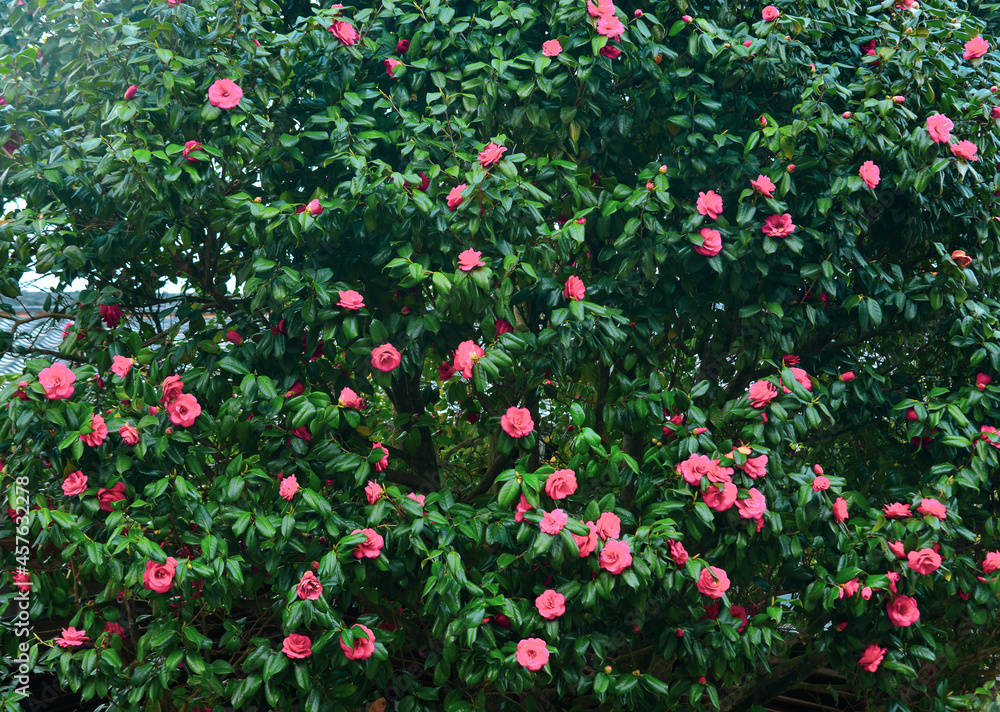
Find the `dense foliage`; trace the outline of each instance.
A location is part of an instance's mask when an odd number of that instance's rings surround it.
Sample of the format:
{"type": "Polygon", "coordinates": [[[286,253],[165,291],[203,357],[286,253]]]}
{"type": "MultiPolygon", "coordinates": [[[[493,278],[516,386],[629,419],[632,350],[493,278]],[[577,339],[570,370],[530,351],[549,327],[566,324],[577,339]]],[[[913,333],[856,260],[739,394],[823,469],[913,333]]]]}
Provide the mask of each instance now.
{"type": "Polygon", "coordinates": [[[28,354],[26,373],[0,384],[0,484],[13,516],[0,519],[4,563],[2,695],[18,711],[17,670],[53,671],[64,686],[113,710],[354,710],[383,698],[401,710],[754,709],[827,667],[847,678],[838,691],[858,709],[941,711],[978,708],[1000,666],[1000,504],[996,494],[1000,416],[1000,218],[994,220],[1000,108],[996,6],[936,0],[742,2],[430,0],[322,7],[299,0],[23,1],[0,7],[0,194],[8,206],[0,232],[0,312],[17,315],[20,277],[29,269],[87,289],[16,321],[0,346],[28,354]],[[11,340],[40,319],[73,319],[57,354],[11,340]],[[31,621],[62,621],[58,639],[14,633],[18,589],[29,591],[31,621]],[[23,510],[28,553],[12,547],[23,510]]]}

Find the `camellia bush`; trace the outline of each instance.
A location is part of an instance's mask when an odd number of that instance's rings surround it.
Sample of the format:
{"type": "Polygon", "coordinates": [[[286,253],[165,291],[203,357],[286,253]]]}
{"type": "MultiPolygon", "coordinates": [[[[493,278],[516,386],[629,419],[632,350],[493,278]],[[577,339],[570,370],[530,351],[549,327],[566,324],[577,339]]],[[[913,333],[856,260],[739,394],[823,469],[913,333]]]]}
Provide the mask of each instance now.
{"type": "Polygon", "coordinates": [[[329,7],[298,0],[25,0],[0,7],[0,193],[7,211],[0,227],[0,312],[10,318],[0,348],[26,357],[24,372],[0,383],[3,588],[1,687],[7,710],[26,710],[26,678],[54,674],[61,686],[104,710],[445,710],[759,710],[823,669],[843,679],[820,686],[853,710],[981,710],[1000,669],[1000,435],[1000,261],[997,4],[938,0],[727,2],[600,0],[376,0],[329,7]],[[19,309],[22,276],[30,269],[62,284],[40,313],[19,309]],[[57,351],[24,338],[32,328],[71,322],[57,351]]]}

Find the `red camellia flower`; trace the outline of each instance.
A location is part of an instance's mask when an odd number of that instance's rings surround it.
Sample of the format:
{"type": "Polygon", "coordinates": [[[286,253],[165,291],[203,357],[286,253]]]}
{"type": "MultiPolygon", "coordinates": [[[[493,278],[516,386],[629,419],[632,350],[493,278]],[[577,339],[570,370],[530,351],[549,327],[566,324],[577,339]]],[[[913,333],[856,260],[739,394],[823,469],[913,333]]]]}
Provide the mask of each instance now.
{"type": "Polygon", "coordinates": [[[976,377],[976,385],[977,389],[981,391],[986,389],[986,388],[992,381],[992,377],[987,374],[983,373],[978,373],[976,377]]]}
{"type": "Polygon", "coordinates": [[[513,326],[503,318],[499,318],[495,323],[495,339],[505,333],[513,332],[514,330],[513,326]]]}
{"type": "Polygon", "coordinates": [[[192,426],[197,417],[201,414],[202,410],[195,396],[191,394],[181,394],[166,404],[166,408],[169,414],[170,422],[175,425],[186,427],[192,426]]]}
{"type": "Polygon", "coordinates": [[[91,447],[97,447],[108,437],[108,429],[103,416],[94,413],[91,417],[91,432],[87,434],[81,434],[80,439],[87,445],[91,447]]]}
{"type": "Polygon", "coordinates": [[[710,566],[703,569],[700,574],[696,585],[700,593],[711,598],[721,598],[730,587],[730,581],[726,571],[718,567],[710,566]]]}
{"type": "Polygon", "coordinates": [[[515,657],[518,664],[530,670],[535,671],[539,670],[545,666],[549,660],[549,653],[547,649],[545,641],[538,638],[529,638],[518,641],[515,657]]]}
{"type": "Polygon", "coordinates": [[[496,163],[500,160],[502,156],[508,149],[490,141],[479,155],[479,163],[484,168],[496,163]]]}
{"type": "Polygon", "coordinates": [[[519,523],[524,520],[523,514],[535,508],[529,503],[528,503],[523,494],[522,494],[516,507],[516,511],[514,521],[519,523]]]}
{"type": "Polygon", "coordinates": [[[715,221],[723,211],[723,204],[722,197],[711,190],[707,192],[700,192],[696,202],[696,206],[698,213],[715,221]]]}
{"type": "Polygon", "coordinates": [[[217,79],[210,87],[208,91],[209,102],[214,106],[224,109],[231,109],[237,106],[243,97],[243,91],[236,83],[229,79],[217,79]]]}
{"type": "Polygon", "coordinates": [[[577,488],[577,481],[575,473],[572,469],[561,469],[549,475],[545,482],[544,489],[547,495],[554,500],[561,500],[573,494],[577,488]]]}
{"type": "Polygon", "coordinates": [[[50,400],[59,400],[71,397],[74,392],[74,386],[72,385],[76,378],[76,374],[63,363],[56,363],[39,371],[38,380],[44,389],[46,397],[50,400]]]}
{"type": "Polygon", "coordinates": [[[99,502],[99,506],[102,511],[112,511],[112,506],[115,502],[120,501],[125,499],[125,484],[121,482],[117,482],[111,489],[102,488],[98,490],[97,498],[99,502]]]}
{"type": "Polygon", "coordinates": [[[182,157],[191,162],[198,162],[199,157],[190,155],[196,150],[202,150],[203,146],[198,141],[192,140],[188,140],[185,144],[182,150],[182,157]]]}
{"type": "Polygon", "coordinates": [[[579,277],[572,275],[567,280],[564,286],[564,297],[574,301],[579,301],[584,298],[586,291],[585,285],[579,277]]]}
{"type": "Polygon", "coordinates": [[[340,42],[343,46],[350,46],[357,43],[360,36],[355,27],[349,22],[336,20],[328,27],[328,31],[334,35],[340,42]]]}
{"type": "Polygon", "coordinates": [[[137,428],[129,422],[125,422],[119,429],[119,434],[125,444],[130,445],[136,445],[139,441],[139,436],[137,428]]]}
{"type": "Polygon", "coordinates": [[[440,380],[445,381],[449,380],[457,372],[450,361],[440,363],[439,368],[439,376],[440,380]]]}
{"type": "Polygon", "coordinates": [[[165,593],[171,589],[173,582],[177,561],[174,557],[167,557],[166,563],[158,563],[151,560],[147,562],[143,580],[145,588],[160,593],[165,593]]]}
{"type": "Polygon", "coordinates": [[[548,620],[552,620],[565,614],[566,610],[565,604],[566,600],[564,595],[551,589],[547,589],[535,599],[536,608],[541,616],[548,620]]]}
{"type": "Polygon", "coordinates": [[[886,517],[891,519],[894,518],[904,518],[912,516],[910,505],[897,502],[883,506],[883,509],[886,517]]]}
{"type": "Polygon", "coordinates": [[[383,60],[386,73],[392,78],[395,68],[403,64],[401,61],[394,58],[387,58],[383,60]]]}
{"type": "Polygon", "coordinates": [[[62,628],[62,635],[53,641],[60,647],[74,647],[84,645],[90,642],[90,638],[85,635],[85,630],[78,630],[74,627],[62,628]]]}
{"type": "Polygon", "coordinates": [[[861,656],[858,663],[860,667],[870,672],[874,673],[884,659],[886,653],[886,649],[874,644],[869,644],[861,656]]]}
{"type": "Polygon", "coordinates": [[[354,557],[358,559],[365,558],[378,558],[384,545],[384,538],[373,529],[368,528],[364,529],[354,529],[351,534],[364,533],[368,540],[357,545],[353,551],[354,557]]]}
{"type": "Polygon", "coordinates": [[[599,559],[600,567],[605,570],[614,575],[620,574],[632,564],[633,558],[631,554],[629,545],[627,542],[616,540],[608,540],[600,554],[599,559]]]}
{"type": "Polygon", "coordinates": [[[846,383],[855,380],[856,376],[853,371],[848,371],[839,375],[839,380],[846,383]]]}
{"type": "Polygon", "coordinates": [[[401,358],[400,354],[392,344],[384,344],[373,349],[371,356],[371,365],[378,370],[387,373],[396,369],[401,364],[401,358]]]}
{"type": "Polygon", "coordinates": [[[111,635],[111,636],[118,635],[124,642],[125,634],[125,630],[119,623],[112,621],[106,621],[103,631],[111,635]]]}
{"type": "Polygon", "coordinates": [[[927,548],[916,551],[912,551],[907,554],[908,567],[917,572],[924,575],[928,575],[937,570],[940,566],[942,561],[942,557],[932,549],[927,548]]]}
{"type": "Polygon", "coordinates": [[[116,328],[120,322],[123,315],[122,311],[118,305],[110,304],[112,305],[102,304],[99,307],[99,313],[102,319],[108,328],[116,328]]]}
{"type": "Polygon", "coordinates": [[[886,608],[890,622],[895,626],[900,627],[907,627],[919,621],[920,615],[916,600],[914,598],[902,595],[895,595],[886,608]]]}
{"type": "Polygon", "coordinates": [[[396,52],[400,54],[407,52],[410,46],[410,41],[406,39],[400,39],[397,43],[396,48],[396,52]]]}
{"type": "Polygon", "coordinates": [[[283,642],[282,651],[287,657],[294,659],[300,659],[308,657],[312,654],[311,644],[311,640],[308,636],[294,633],[286,637],[283,642]]]}
{"type": "Polygon", "coordinates": [[[347,645],[341,635],[340,644],[342,649],[346,657],[351,660],[366,660],[371,657],[374,652],[375,641],[376,639],[373,631],[366,626],[361,624],[356,624],[351,628],[360,629],[360,633],[356,630],[353,645],[347,645]]]}
{"type": "Polygon", "coordinates": [[[300,581],[296,587],[297,596],[301,599],[306,600],[316,600],[322,595],[323,587],[312,571],[306,571],[302,576],[300,581]]]}
{"type": "Polygon", "coordinates": [[[787,213],[780,215],[774,215],[767,217],[761,231],[766,235],[773,237],[786,237],[795,231],[796,225],[793,224],[791,215],[787,213]]]}
{"type": "Polygon", "coordinates": [[[501,418],[501,427],[506,434],[513,438],[521,438],[530,434],[534,428],[534,422],[528,409],[511,406],[501,418]]]}

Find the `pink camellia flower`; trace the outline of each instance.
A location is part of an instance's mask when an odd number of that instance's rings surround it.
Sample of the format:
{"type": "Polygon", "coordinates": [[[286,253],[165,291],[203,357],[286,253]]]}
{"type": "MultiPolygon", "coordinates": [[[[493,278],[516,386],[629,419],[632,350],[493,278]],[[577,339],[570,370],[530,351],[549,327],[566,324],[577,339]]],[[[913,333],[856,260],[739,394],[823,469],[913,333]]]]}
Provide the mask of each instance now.
{"type": "Polygon", "coordinates": [[[564,286],[564,297],[574,301],[579,301],[584,298],[586,291],[585,285],[579,277],[572,275],[567,280],[564,286]]]}
{"type": "Polygon", "coordinates": [[[359,34],[352,24],[345,21],[336,20],[328,27],[328,31],[334,35],[340,42],[343,46],[350,46],[356,44],[360,38],[359,34]]]}
{"type": "Polygon", "coordinates": [[[846,500],[839,496],[834,503],[832,510],[835,521],[841,523],[847,520],[848,516],[847,505],[846,500]]]}
{"type": "Polygon", "coordinates": [[[469,340],[460,343],[456,351],[453,362],[455,371],[461,373],[462,377],[466,379],[472,378],[473,367],[476,362],[485,355],[484,349],[475,344],[475,342],[469,340]]]}
{"type": "Polygon", "coordinates": [[[752,46],[753,42],[753,41],[749,39],[744,41],[743,40],[742,44],[744,47],[748,47],[752,46]]]}
{"type": "Polygon", "coordinates": [[[590,530],[588,535],[584,536],[579,536],[575,534],[571,534],[579,550],[579,556],[582,558],[588,556],[596,550],[598,538],[597,525],[591,521],[587,521],[586,523],[590,530]]]}
{"type": "Polygon", "coordinates": [[[978,373],[976,377],[976,385],[977,389],[981,391],[985,389],[992,381],[992,377],[987,374],[983,373],[978,373]]]}
{"type": "Polygon", "coordinates": [[[500,160],[502,156],[508,149],[490,141],[480,153],[478,158],[480,165],[484,168],[496,163],[500,160]]]}
{"type": "Polygon", "coordinates": [[[481,260],[482,252],[471,249],[467,249],[459,254],[458,259],[458,268],[463,271],[469,272],[481,267],[485,266],[485,262],[481,260]]]}
{"type": "Polygon", "coordinates": [[[371,366],[382,372],[388,373],[396,369],[401,364],[401,358],[400,354],[392,344],[384,344],[373,349],[371,356],[371,366]]]}
{"type": "Polygon", "coordinates": [[[599,517],[595,525],[596,531],[600,538],[605,541],[619,538],[621,534],[621,519],[615,514],[611,512],[604,512],[599,517]]]}
{"type": "Polygon", "coordinates": [[[118,482],[111,488],[99,488],[97,496],[100,510],[109,512],[112,511],[114,502],[125,500],[125,484],[122,482],[118,482]]]}
{"type": "Polygon", "coordinates": [[[529,504],[522,493],[519,502],[516,507],[516,511],[514,521],[519,523],[525,519],[523,514],[535,508],[530,503],[529,504]]]}
{"type": "Polygon", "coordinates": [[[874,644],[869,644],[859,659],[858,663],[860,667],[872,673],[876,672],[885,657],[886,649],[874,644]]]}
{"type": "Polygon", "coordinates": [[[766,468],[768,461],[768,455],[761,455],[754,458],[748,458],[742,467],[744,473],[752,479],[756,479],[766,475],[766,468]]]}
{"type": "Polygon", "coordinates": [[[383,60],[386,73],[391,77],[393,77],[393,73],[396,67],[402,65],[401,61],[394,58],[387,58],[383,60]]]}
{"type": "Polygon", "coordinates": [[[350,310],[359,310],[365,306],[363,298],[361,294],[354,290],[338,290],[339,301],[337,302],[337,306],[350,310]]]}
{"type": "Polygon", "coordinates": [[[124,94],[124,100],[128,101],[134,98],[138,90],[137,85],[133,84],[127,88],[124,94]]]}
{"type": "Polygon", "coordinates": [[[422,494],[417,494],[413,492],[407,493],[407,498],[418,503],[422,508],[425,504],[426,496],[422,494]]]}
{"type": "Polygon", "coordinates": [[[710,485],[702,494],[704,501],[709,508],[719,512],[726,511],[732,507],[736,502],[738,487],[729,481],[728,483],[723,483],[721,488],[715,484],[710,485]]]}
{"type": "Polygon", "coordinates": [[[721,234],[718,231],[707,228],[701,228],[700,233],[702,240],[702,244],[693,246],[694,251],[701,255],[711,257],[717,255],[721,252],[722,246],[721,234]]]}
{"type": "Polygon", "coordinates": [[[361,624],[355,624],[352,628],[360,628],[363,635],[356,635],[352,646],[345,645],[342,635],[340,639],[340,645],[346,657],[351,660],[367,660],[373,655],[375,647],[375,636],[372,630],[366,626],[361,624]]]}
{"type": "Polygon", "coordinates": [[[563,49],[558,40],[552,39],[554,40],[549,40],[543,43],[542,48],[542,55],[548,57],[555,57],[559,55],[563,49]]]}
{"type": "Polygon", "coordinates": [[[165,593],[172,588],[177,561],[174,557],[167,557],[166,563],[159,563],[151,560],[147,561],[146,567],[143,578],[143,582],[144,588],[159,593],[165,593]]]}
{"type": "Polygon", "coordinates": [[[318,199],[314,199],[306,204],[304,211],[313,216],[319,216],[324,210],[323,206],[318,199]]]}
{"type": "Polygon", "coordinates": [[[905,550],[905,546],[903,542],[897,540],[897,541],[886,544],[896,558],[901,559],[906,559],[907,555],[905,550]]]}
{"type": "Polygon", "coordinates": [[[67,628],[63,628],[61,637],[56,638],[54,642],[60,647],[74,647],[84,645],[90,642],[90,638],[85,635],[86,631],[82,629],[78,630],[72,626],[67,628]]]}
{"type": "Polygon", "coordinates": [[[995,120],[1000,120],[1000,106],[996,106],[991,109],[991,118],[995,120]]]}
{"type": "Polygon", "coordinates": [[[930,548],[925,548],[917,551],[912,551],[907,554],[908,566],[911,569],[923,575],[929,575],[938,569],[942,562],[942,556],[930,548]]]}
{"type": "Polygon", "coordinates": [[[351,389],[346,386],[341,392],[338,403],[341,407],[348,408],[353,408],[359,410],[363,409],[365,405],[364,399],[351,389]]]}
{"type": "Polygon", "coordinates": [[[859,171],[859,175],[870,189],[874,189],[880,182],[880,169],[874,162],[869,160],[863,163],[859,171]]]}
{"type": "Polygon", "coordinates": [[[160,402],[165,403],[174,399],[181,395],[184,384],[176,374],[165,378],[161,386],[162,394],[160,402]]]}
{"type": "Polygon", "coordinates": [[[901,575],[897,572],[890,572],[885,573],[889,580],[889,587],[892,593],[897,593],[897,588],[896,584],[900,581],[901,575]]]}
{"type": "Polygon", "coordinates": [[[765,7],[762,11],[762,19],[766,22],[770,22],[775,20],[780,16],[780,12],[774,5],[770,5],[765,7]]]}
{"type": "Polygon", "coordinates": [[[886,517],[891,519],[898,518],[904,518],[912,516],[910,505],[897,502],[883,506],[883,509],[886,517]]]}
{"type": "Polygon", "coordinates": [[[848,371],[839,375],[839,380],[846,383],[855,380],[856,376],[853,371],[848,371]]]}
{"type": "MultiPolygon", "coordinates": [[[[812,390],[812,384],[810,378],[802,368],[792,367],[789,370],[791,371],[795,379],[805,390],[810,391],[812,390]]],[[[791,392],[783,383],[779,377],[779,385],[781,385],[783,392],[787,394],[791,392]]]]}
{"type": "Polygon", "coordinates": [[[521,438],[530,434],[534,428],[534,422],[528,409],[511,406],[501,418],[501,426],[504,432],[509,436],[513,438],[521,438]]]}
{"type": "Polygon", "coordinates": [[[861,596],[865,601],[870,600],[873,594],[873,590],[868,586],[864,586],[861,590],[861,596]]]}
{"type": "Polygon", "coordinates": [[[926,127],[933,142],[950,143],[950,133],[954,126],[953,122],[945,116],[939,113],[935,113],[926,119],[926,127]]]}
{"type": "Polygon", "coordinates": [[[67,475],[61,487],[66,496],[75,496],[81,494],[87,489],[88,476],[78,470],[67,475]]]}
{"type": "Polygon", "coordinates": [[[775,184],[767,176],[760,174],[756,179],[751,181],[752,188],[761,195],[768,198],[773,198],[773,192],[776,188],[775,184]]]}
{"type": "Polygon", "coordinates": [[[283,640],[282,651],[287,657],[294,659],[301,659],[309,657],[312,653],[311,640],[308,636],[294,633],[288,636],[283,640]]]}
{"type": "Polygon", "coordinates": [[[823,476],[819,476],[814,479],[812,484],[812,488],[814,492],[818,492],[828,490],[831,485],[830,481],[827,477],[823,476]]]}
{"type": "Polygon", "coordinates": [[[91,447],[97,447],[105,440],[108,435],[108,429],[103,416],[94,413],[91,417],[91,432],[87,434],[81,434],[80,439],[87,445],[91,447]]]}
{"type": "Polygon", "coordinates": [[[388,468],[389,458],[389,452],[383,445],[381,441],[379,441],[372,444],[372,450],[380,449],[384,454],[380,460],[376,462],[375,466],[378,473],[388,468]]]}
{"type": "Polygon", "coordinates": [[[76,378],[75,373],[62,363],[56,363],[41,370],[37,379],[44,389],[46,397],[50,400],[61,400],[71,397],[74,392],[74,386],[72,385],[76,378]]]}
{"type": "Polygon", "coordinates": [[[730,581],[726,571],[718,567],[710,566],[702,570],[696,585],[700,593],[711,598],[721,598],[730,587],[730,581]]]}
{"type": "Polygon", "coordinates": [[[322,595],[323,587],[313,572],[310,570],[304,573],[296,588],[298,598],[305,600],[316,600],[322,595]]]}
{"type": "Polygon", "coordinates": [[[887,607],[888,618],[893,625],[899,627],[907,627],[919,621],[920,615],[916,600],[911,597],[903,595],[895,595],[887,607]]]}
{"type": "Polygon", "coordinates": [[[621,21],[614,14],[609,15],[604,15],[599,18],[596,24],[596,31],[601,35],[606,36],[610,39],[615,39],[621,36],[625,31],[625,27],[621,21]]]}
{"type": "Polygon", "coordinates": [[[560,533],[568,521],[568,515],[563,509],[556,509],[549,512],[544,512],[540,524],[540,530],[544,533],[552,535],[556,535],[560,533]]]}
{"type": "Polygon", "coordinates": [[[117,355],[113,357],[113,361],[111,369],[113,373],[121,378],[125,378],[134,363],[133,359],[123,356],[117,355]]]}
{"type": "Polygon", "coordinates": [[[981,434],[980,439],[988,442],[992,446],[997,449],[1000,449],[1000,442],[990,438],[990,435],[996,435],[998,432],[996,427],[984,425],[980,427],[981,434]]]}
{"type": "Polygon", "coordinates": [[[566,600],[564,595],[552,589],[547,589],[535,599],[536,608],[541,616],[548,620],[552,620],[565,614],[566,610],[565,603],[566,600]]]}
{"type": "Polygon", "coordinates": [[[707,192],[699,192],[699,196],[696,202],[697,213],[708,217],[715,221],[723,211],[723,202],[721,196],[711,190],[707,192]]]}
{"type": "Polygon", "coordinates": [[[892,97],[892,99],[894,103],[899,104],[905,103],[906,97],[901,95],[896,95],[892,97]]]}
{"type": "Polygon", "coordinates": [[[369,505],[375,504],[382,497],[382,490],[381,486],[377,481],[369,480],[365,488],[365,493],[369,505]]]}
{"type": "Polygon", "coordinates": [[[860,584],[858,579],[854,578],[841,586],[838,595],[838,599],[849,598],[857,594],[860,588],[860,584]]]}
{"type": "Polygon", "coordinates": [[[717,465],[717,461],[714,461],[706,456],[698,454],[692,454],[685,460],[681,462],[676,466],[676,470],[688,484],[696,487],[700,485],[703,477],[707,476],[715,472],[717,465]]]}
{"type": "Polygon", "coordinates": [[[849,111],[846,111],[841,114],[842,118],[850,120],[853,116],[853,112],[849,111]]]}
{"type": "Polygon", "coordinates": [[[172,424],[185,427],[189,427],[193,425],[196,419],[201,414],[202,410],[195,396],[191,394],[181,394],[167,404],[166,408],[169,414],[169,419],[172,424]]]}
{"type": "Polygon", "coordinates": [[[764,380],[753,382],[749,388],[748,395],[751,406],[758,409],[765,407],[770,401],[777,397],[777,389],[771,382],[764,380]]]}
{"type": "Polygon", "coordinates": [[[983,571],[987,574],[1000,570],[1000,551],[995,551],[987,553],[983,562],[983,571]]]}
{"type": "Polygon", "coordinates": [[[918,513],[924,516],[933,516],[943,520],[947,518],[947,510],[946,506],[936,499],[932,498],[922,498],[917,508],[918,513]]]}
{"type": "Polygon", "coordinates": [[[537,638],[527,638],[518,641],[515,657],[518,664],[530,670],[535,671],[539,670],[549,663],[549,653],[544,640],[537,638]]]}
{"type": "Polygon", "coordinates": [[[572,469],[560,469],[548,476],[545,483],[544,488],[547,495],[554,500],[561,500],[575,493],[577,486],[577,481],[575,473],[572,469]]]}
{"type": "Polygon", "coordinates": [[[739,512],[740,517],[744,519],[760,519],[766,511],[766,498],[764,494],[755,487],[751,487],[748,491],[749,496],[745,499],[737,500],[735,504],[739,512]]]}
{"type": "Polygon", "coordinates": [[[961,159],[972,162],[978,161],[976,154],[978,149],[976,145],[967,140],[963,140],[955,144],[950,144],[950,150],[954,156],[961,159]]]}
{"type": "Polygon", "coordinates": [[[678,567],[683,566],[690,558],[688,553],[682,543],[674,540],[669,540],[668,544],[671,558],[678,567]]]}
{"type": "Polygon", "coordinates": [[[447,196],[447,205],[450,211],[453,211],[463,202],[462,193],[468,186],[467,184],[463,183],[456,186],[450,190],[447,196]]]}
{"type": "Polygon", "coordinates": [[[766,218],[762,230],[763,234],[773,237],[786,237],[791,234],[796,230],[796,225],[793,224],[791,215],[787,213],[780,215],[773,215],[766,218]]]}
{"type": "Polygon", "coordinates": [[[243,91],[236,83],[226,78],[217,80],[211,85],[208,91],[209,102],[214,106],[223,109],[232,109],[238,105],[243,96],[243,91]]]}
{"type": "Polygon", "coordinates": [[[965,43],[963,57],[966,60],[977,59],[982,57],[989,51],[990,47],[989,43],[980,36],[976,36],[965,43]]]}
{"type": "Polygon", "coordinates": [[[628,542],[616,540],[608,540],[600,554],[599,559],[600,567],[605,570],[614,575],[618,575],[632,564],[633,559],[628,542]]]}
{"type": "Polygon", "coordinates": [[[199,142],[195,140],[188,140],[185,144],[182,150],[182,157],[186,159],[189,162],[199,162],[199,157],[190,155],[196,150],[203,150],[203,145],[199,142]]]}
{"type": "Polygon", "coordinates": [[[287,501],[291,501],[295,494],[297,493],[299,486],[295,474],[282,479],[279,488],[279,496],[287,501]]]}
{"type": "Polygon", "coordinates": [[[235,345],[239,345],[243,343],[243,338],[237,331],[233,330],[227,330],[225,335],[226,341],[230,343],[235,345]]]}
{"type": "Polygon", "coordinates": [[[354,557],[358,559],[367,558],[378,558],[384,545],[384,538],[373,529],[368,528],[364,529],[354,529],[351,534],[363,533],[367,537],[366,541],[357,545],[353,551],[354,557]]]}
{"type": "Polygon", "coordinates": [[[129,422],[125,422],[119,429],[118,432],[124,443],[128,445],[136,445],[139,441],[139,436],[137,428],[129,422]]]}

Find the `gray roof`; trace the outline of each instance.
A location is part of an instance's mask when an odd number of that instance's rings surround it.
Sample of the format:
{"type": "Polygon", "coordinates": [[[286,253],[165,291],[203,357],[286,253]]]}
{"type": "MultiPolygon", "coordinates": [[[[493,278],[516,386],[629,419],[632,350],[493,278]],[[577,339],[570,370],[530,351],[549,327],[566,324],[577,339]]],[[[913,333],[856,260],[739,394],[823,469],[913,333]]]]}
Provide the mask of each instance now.
{"type": "MultiPolygon", "coordinates": [[[[22,373],[27,356],[22,352],[29,347],[38,348],[56,352],[63,338],[62,333],[69,320],[42,319],[18,325],[14,340],[10,350],[0,353],[0,377],[22,373]]],[[[12,301],[17,317],[36,314],[44,309],[45,302],[50,296],[74,299],[77,293],[57,293],[37,291],[27,291],[12,301]]],[[[0,319],[0,331],[10,333],[13,326],[11,319],[0,319]]]]}

